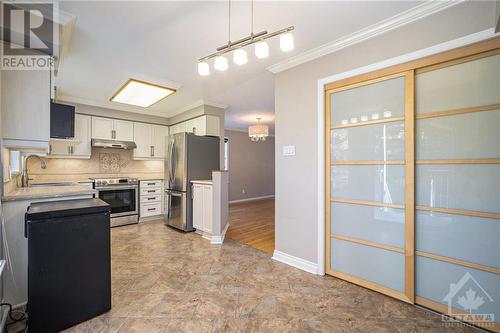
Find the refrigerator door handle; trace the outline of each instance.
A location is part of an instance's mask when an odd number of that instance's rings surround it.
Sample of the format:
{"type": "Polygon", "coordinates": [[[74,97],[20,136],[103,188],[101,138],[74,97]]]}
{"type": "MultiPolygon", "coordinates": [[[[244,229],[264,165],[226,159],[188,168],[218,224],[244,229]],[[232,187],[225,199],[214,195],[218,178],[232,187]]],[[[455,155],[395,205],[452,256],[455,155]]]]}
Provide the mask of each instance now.
{"type": "Polygon", "coordinates": [[[175,192],[169,191],[166,192],[168,196],[173,197],[171,196],[178,197],[182,197],[182,195],[184,194],[175,192]]]}
{"type": "Polygon", "coordinates": [[[170,161],[171,165],[170,170],[170,177],[171,187],[175,180],[175,167],[174,158],[173,158],[175,155],[175,142],[172,142],[171,147],[171,156],[170,161]]]}
{"type": "Polygon", "coordinates": [[[168,191],[166,191],[167,199],[167,219],[170,219],[171,209],[171,193],[168,191]]]}

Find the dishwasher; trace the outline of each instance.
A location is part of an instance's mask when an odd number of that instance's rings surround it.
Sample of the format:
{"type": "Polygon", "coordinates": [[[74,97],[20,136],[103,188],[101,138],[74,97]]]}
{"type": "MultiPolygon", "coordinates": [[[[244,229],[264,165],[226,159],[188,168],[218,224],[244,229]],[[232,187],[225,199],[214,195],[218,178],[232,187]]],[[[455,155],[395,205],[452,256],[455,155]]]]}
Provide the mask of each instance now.
{"type": "Polygon", "coordinates": [[[46,333],[57,332],[111,310],[110,220],[110,206],[98,198],[33,203],[29,206],[25,216],[25,236],[28,240],[28,300],[27,307],[29,332],[33,333],[42,332],[46,333]]]}

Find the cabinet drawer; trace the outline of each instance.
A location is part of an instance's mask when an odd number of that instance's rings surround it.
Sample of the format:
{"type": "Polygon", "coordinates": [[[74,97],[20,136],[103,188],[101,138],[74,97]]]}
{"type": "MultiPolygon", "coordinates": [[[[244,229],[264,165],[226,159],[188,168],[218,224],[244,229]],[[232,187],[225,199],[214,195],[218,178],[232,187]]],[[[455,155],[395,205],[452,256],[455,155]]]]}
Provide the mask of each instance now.
{"type": "Polygon", "coordinates": [[[157,180],[143,181],[141,179],[140,183],[140,187],[143,188],[148,188],[161,187],[162,183],[162,181],[161,180],[157,180]]]}
{"type": "Polygon", "coordinates": [[[157,202],[155,203],[141,204],[140,209],[140,217],[145,217],[159,215],[162,213],[161,204],[161,202],[157,202]]]}
{"type": "Polygon", "coordinates": [[[150,195],[161,195],[161,188],[141,188],[140,190],[140,194],[141,196],[145,195],[149,196],[150,195]]]}
{"type": "Polygon", "coordinates": [[[161,202],[162,197],[159,193],[158,195],[154,195],[142,196],[140,198],[140,203],[143,204],[161,202]]]}

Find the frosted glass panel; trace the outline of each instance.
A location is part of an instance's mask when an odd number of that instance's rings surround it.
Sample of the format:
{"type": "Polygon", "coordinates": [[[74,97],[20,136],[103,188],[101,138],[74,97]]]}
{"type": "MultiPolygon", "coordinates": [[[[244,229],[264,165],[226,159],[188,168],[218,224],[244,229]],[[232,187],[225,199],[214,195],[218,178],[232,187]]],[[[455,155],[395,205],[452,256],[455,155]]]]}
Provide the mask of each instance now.
{"type": "Polygon", "coordinates": [[[416,121],[416,153],[417,159],[465,159],[500,158],[500,110],[492,110],[451,116],[423,119],[416,121]]]}
{"type": "Polygon", "coordinates": [[[336,239],[331,239],[331,269],[348,274],[403,292],[404,288],[404,255],[400,253],[367,246],[359,244],[336,239]]]}
{"type": "Polygon", "coordinates": [[[440,213],[421,211],[416,211],[416,250],[485,265],[496,268],[500,268],[500,220],[440,213]]]}
{"type": "Polygon", "coordinates": [[[479,165],[417,165],[416,170],[416,204],[434,207],[451,208],[500,213],[500,164],[492,165],[481,164],[479,165]]]}
{"type": "Polygon", "coordinates": [[[404,160],[404,121],[391,123],[377,124],[363,126],[332,130],[331,139],[331,158],[335,161],[349,161],[372,160],[404,160]]]}
{"type": "Polygon", "coordinates": [[[388,203],[400,204],[404,204],[404,166],[395,165],[343,166],[338,165],[331,168],[331,197],[365,200],[388,203]]]}
{"type": "Polygon", "coordinates": [[[358,123],[364,119],[369,120],[383,118],[385,112],[385,117],[404,115],[404,108],[405,104],[404,95],[404,77],[401,77],[393,79],[387,80],[356,88],[351,89],[331,94],[331,124],[338,125],[349,122],[355,118],[358,123]]]}
{"type": "Polygon", "coordinates": [[[366,206],[353,204],[339,203],[331,203],[331,232],[340,235],[374,242],[404,248],[404,229],[405,213],[403,209],[396,209],[381,207],[366,206]]]}
{"type": "MultiPolygon", "coordinates": [[[[500,316],[500,281],[500,275],[477,270],[418,256],[416,258],[416,274],[415,278],[416,286],[416,295],[447,306],[449,304],[444,299],[450,292],[451,283],[461,286],[456,293],[449,294],[451,296],[452,307],[468,314],[470,309],[466,309],[457,302],[462,297],[466,298],[466,292],[470,290],[476,293],[475,296],[483,298],[484,303],[479,306],[477,310],[472,310],[472,313],[478,313],[482,314],[493,313],[496,321],[499,322],[500,316]],[[468,277],[468,272],[473,279],[468,277]],[[485,296],[484,292],[488,293],[485,296]]],[[[462,302],[465,306],[467,302],[462,302]]]]}
{"type": "Polygon", "coordinates": [[[480,106],[500,103],[500,91],[499,87],[500,69],[500,55],[497,55],[452,66],[416,75],[416,91],[415,95],[416,107],[416,113],[419,114],[468,107],[480,106]]]}

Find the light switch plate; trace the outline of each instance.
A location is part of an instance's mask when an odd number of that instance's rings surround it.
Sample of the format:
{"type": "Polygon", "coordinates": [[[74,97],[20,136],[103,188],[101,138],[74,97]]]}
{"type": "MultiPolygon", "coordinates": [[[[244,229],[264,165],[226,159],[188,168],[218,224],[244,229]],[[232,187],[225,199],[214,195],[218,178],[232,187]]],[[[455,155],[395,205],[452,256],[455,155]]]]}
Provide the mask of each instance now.
{"type": "Polygon", "coordinates": [[[294,156],[295,154],[295,147],[294,145],[290,145],[288,146],[283,146],[283,156],[294,156]]]}

